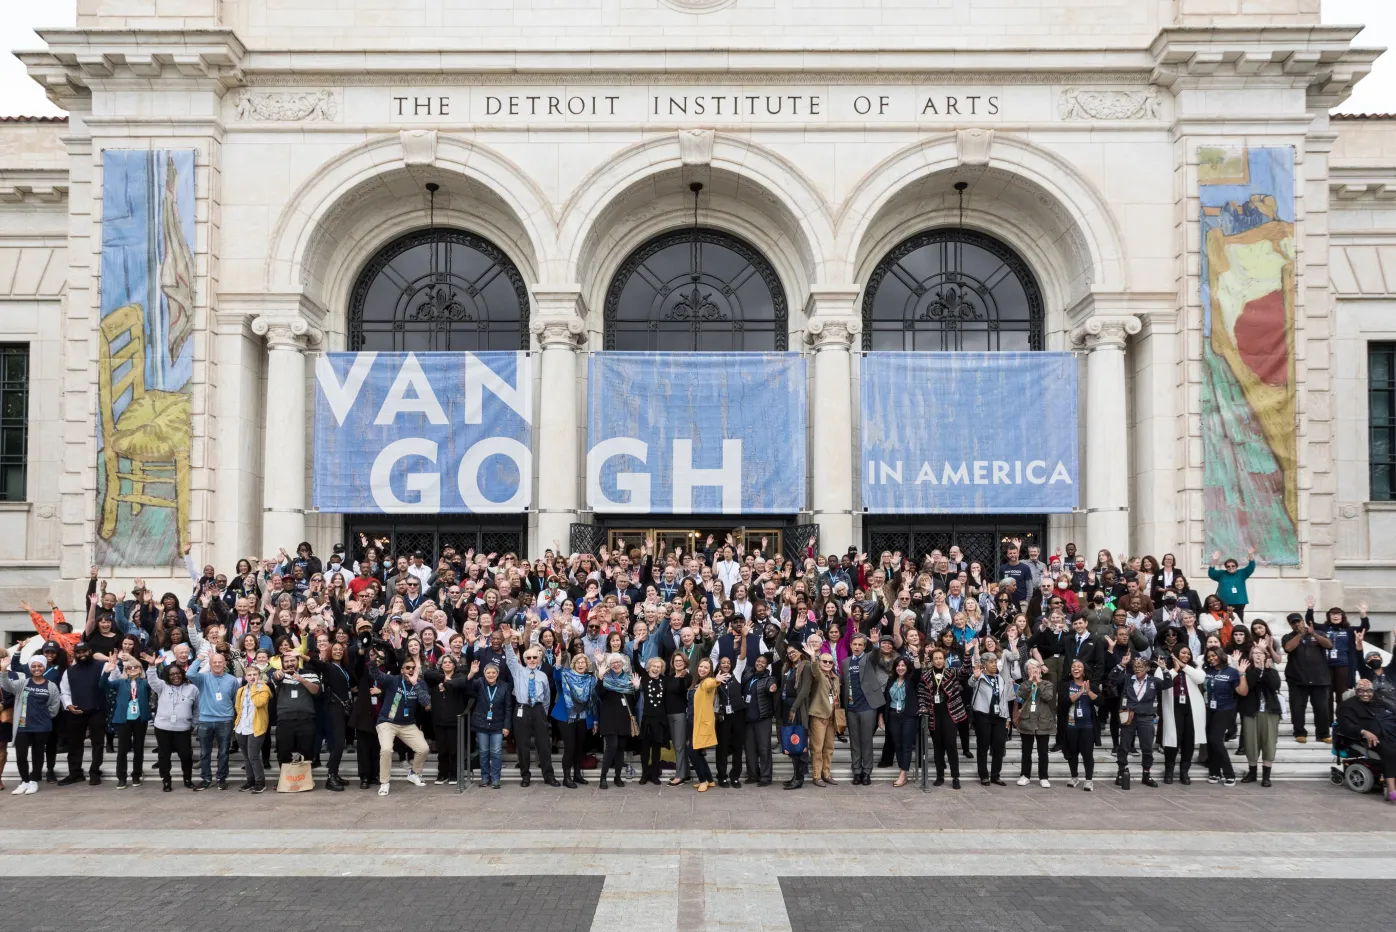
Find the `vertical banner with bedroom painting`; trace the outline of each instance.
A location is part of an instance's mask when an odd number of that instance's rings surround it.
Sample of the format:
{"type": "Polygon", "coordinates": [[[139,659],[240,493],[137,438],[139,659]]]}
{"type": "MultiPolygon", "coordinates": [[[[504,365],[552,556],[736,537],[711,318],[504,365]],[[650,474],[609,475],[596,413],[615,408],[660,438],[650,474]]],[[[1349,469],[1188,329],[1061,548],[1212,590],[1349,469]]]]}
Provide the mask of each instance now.
{"type": "Polygon", "coordinates": [[[161,565],[178,561],[189,538],[190,504],[191,394],[195,284],[194,238],[195,228],[194,150],[107,150],[103,152],[100,288],[100,319],[98,329],[96,563],[106,566],[161,565]]]}
{"type": "Polygon", "coordinates": [[[1202,356],[1203,369],[1202,408],[1205,548],[1245,562],[1246,549],[1255,548],[1258,563],[1298,565],[1296,394],[1294,356],[1296,290],[1295,157],[1292,147],[1205,147],[1200,149],[1202,356]]]}

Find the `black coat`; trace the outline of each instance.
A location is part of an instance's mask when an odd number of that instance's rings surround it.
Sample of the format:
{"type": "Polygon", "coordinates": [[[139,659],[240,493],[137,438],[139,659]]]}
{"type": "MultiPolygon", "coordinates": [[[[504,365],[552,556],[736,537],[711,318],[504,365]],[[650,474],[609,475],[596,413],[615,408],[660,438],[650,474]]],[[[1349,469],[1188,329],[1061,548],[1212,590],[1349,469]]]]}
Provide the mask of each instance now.
{"type": "Polygon", "coordinates": [[[770,686],[776,682],[771,670],[767,668],[763,673],[758,674],[752,669],[745,670],[742,683],[747,720],[752,722],[774,718],[776,693],[770,691],[770,686]]]}
{"type": "Polygon", "coordinates": [[[1246,671],[1244,676],[1248,686],[1248,695],[1236,695],[1239,716],[1245,717],[1258,715],[1261,697],[1265,699],[1266,710],[1278,714],[1281,710],[1279,694],[1282,680],[1277,669],[1271,666],[1263,671],[1253,666],[1246,671]]]}
{"type": "Polygon", "coordinates": [[[437,727],[454,727],[457,721],[457,717],[463,713],[468,703],[468,676],[462,671],[447,681],[441,669],[429,667],[422,672],[433,699],[430,714],[433,724],[437,727]]]}
{"type": "Polygon", "coordinates": [[[634,693],[630,694],[615,692],[605,687],[603,682],[597,682],[597,694],[599,698],[599,709],[597,725],[598,733],[604,736],[613,735],[625,738],[631,737],[631,718],[634,693]]]}
{"type": "Polygon", "coordinates": [[[687,714],[687,695],[690,684],[688,677],[676,677],[670,674],[666,673],[664,677],[664,691],[665,715],[687,714]]]}

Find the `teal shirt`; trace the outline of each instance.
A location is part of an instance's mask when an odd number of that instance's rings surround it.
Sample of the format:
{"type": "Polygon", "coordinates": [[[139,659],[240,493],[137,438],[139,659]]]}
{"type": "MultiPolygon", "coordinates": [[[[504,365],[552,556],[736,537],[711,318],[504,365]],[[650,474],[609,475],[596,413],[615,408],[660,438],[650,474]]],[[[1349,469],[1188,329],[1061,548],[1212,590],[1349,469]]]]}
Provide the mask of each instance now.
{"type": "Polygon", "coordinates": [[[1247,580],[1253,573],[1256,565],[1253,558],[1246,565],[1233,572],[1229,572],[1222,568],[1210,567],[1208,571],[1209,578],[1217,582],[1218,586],[1216,593],[1226,606],[1249,604],[1247,589],[1247,580]]]}

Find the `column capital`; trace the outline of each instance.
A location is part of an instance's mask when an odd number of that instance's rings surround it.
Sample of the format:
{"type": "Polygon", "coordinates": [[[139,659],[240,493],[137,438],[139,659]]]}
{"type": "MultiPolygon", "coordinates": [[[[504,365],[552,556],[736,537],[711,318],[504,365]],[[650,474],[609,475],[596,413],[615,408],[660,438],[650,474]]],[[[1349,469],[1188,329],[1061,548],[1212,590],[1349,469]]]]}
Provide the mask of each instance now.
{"type": "Polygon", "coordinates": [[[806,340],[818,351],[829,349],[837,349],[848,350],[862,330],[861,319],[848,316],[820,315],[809,319],[806,330],[806,340]]]}
{"type": "Polygon", "coordinates": [[[552,348],[576,349],[586,339],[584,321],[576,315],[568,317],[559,317],[551,316],[536,318],[530,323],[530,329],[535,335],[541,348],[545,350],[552,348]]]}
{"type": "Polygon", "coordinates": [[[323,339],[323,333],[301,317],[260,316],[251,322],[252,333],[266,338],[269,350],[302,352],[310,345],[319,345],[323,339]]]}
{"type": "Polygon", "coordinates": [[[1138,317],[1131,315],[1101,315],[1091,317],[1071,332],[1071,339],[1073,344],[1085,346],[1089,352],[1103,348],[1123,349],[1128,337],[1140,332],[1142,325],[1138,317]]]}

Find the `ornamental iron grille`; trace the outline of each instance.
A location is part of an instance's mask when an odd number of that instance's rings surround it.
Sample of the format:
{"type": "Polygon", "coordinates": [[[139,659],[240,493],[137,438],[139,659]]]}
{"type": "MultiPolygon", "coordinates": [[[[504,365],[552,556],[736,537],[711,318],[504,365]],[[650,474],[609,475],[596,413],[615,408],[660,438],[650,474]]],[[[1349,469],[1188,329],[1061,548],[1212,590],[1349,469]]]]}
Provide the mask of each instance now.
{"type": "Polygon", "coordinates": [[[462,557],[470,550],[484,554],[492,553],[522,555],[525,536],[523,524],[483,523],[429,514],[387,516],[386,515],[345,515],[345,533],[352,561],[363,558],[365,548],[361,536],[380,549],[384,562],[392,562],[399,556],[411,556],[412,552],[421,551],[433,569],[445,547],[452,546],[462,557]]]}
{"type": "Polygon", "coordinates": [[[1009,543],[1014,540],[1022,540],[1024,559],[1028,545],[1037,545],[1045,555],[1046,524],[1040,515],[1001,515],[981,518],[966,516],[930,516],[915,524],[888,524],[868,522],[865,526],[866,551],[870,561],[876,565],[883,551],[900,552],[918,563],[934,549],[948,555],[950,545],[959,545],[966,562],[980,562],[986,579],[993,577],[1002,562],[1009,543]]]}
{"type": "Polygon", "coordinates": [[[606,349],[628,351],[783,351],[787,349],[787,300],[778,276],[766,258],[747,242],[722,231],[704,228],[673,230],[648,241],[628,257],[616,274],[607,293],[604,312],[606,349]]]}
{"type": "Polygon", "coordinates": [[[881,260],[870,277],[863,299],[863,350],[868,351],[1004,351],[1039,350],[1043,349],[1044,309],[1041,293],[1028,265],[1011,248],[991,236],[959,227],[925,231],[902,242],[881,260]]]}
{"type": "Polygon", "coordinates": [[[379,251],[360,274],[349,301],[349,349],[356,351],[457,351],[528,350],[529,346],[529,296],[527,287],[515,264],[491,242],[463,230],[431,228],[404,235],[379,251]]]}

